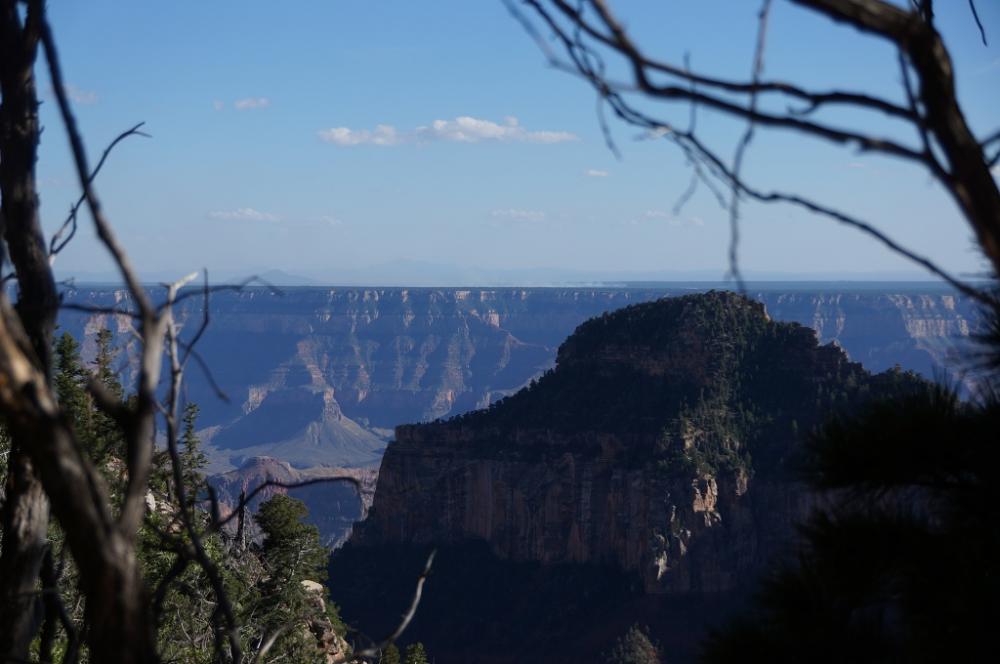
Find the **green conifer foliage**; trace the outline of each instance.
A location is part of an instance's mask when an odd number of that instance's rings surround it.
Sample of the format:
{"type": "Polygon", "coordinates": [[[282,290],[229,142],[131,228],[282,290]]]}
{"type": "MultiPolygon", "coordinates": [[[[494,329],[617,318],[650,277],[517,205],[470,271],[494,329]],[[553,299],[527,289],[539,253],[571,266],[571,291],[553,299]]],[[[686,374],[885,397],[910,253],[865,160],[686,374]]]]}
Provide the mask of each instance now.
{"type": "Polygon", "coordinates": [[[430,664],[424,647],[422,643],[418,642],[409,645],[405,650],[404,664],[430,664]]]}
{"type": "Polygon", "coordinates": [[[400,652],[398,648],[395,644],[391,644],[386,647],[382,653],[380,664],[401,664],[400,652]]]}
{"type": "Polygon", "coordinates": [[[200,495],[204,493],[205,485],[203,470],[207,463],[207,459],[201,448],[201,442],[196,433],[196,423],[199,410],[198,404],[188,403],[183,412],[180,457],[183,470],[182,474],[188,503],[186,507],[191,508],[197,501],[200,495]]]}
{"type": "Polygon", "coordinates": [[[317,645],[302,629],[287,630],[287,625],[302,625],[322,616],[317,598],[330,605],[324,589],[319,595],[305,586],[302,582],[321,582],[325,580],[329,552],[321,543],[318,529],[301,521],[309,513],[302,502],[282,494],[277,494],[261,505],[255,519],[263,534],[262,557],[267,577],[261,582],[260,623],[266,633],[285,629],[273,648],[274,658],[283,655],[291,661],[309,661],[318,654],[317,645]]]}
{"type": "MultiPolygon", "coordinates": [[[[93,411],[92,440],[92,453],[95,463],[102,465],[112,456],[121,459],[125,459],[124,440],[116,422],[104,412],[97,409],[93,411]]],[[[97,381],[112,395],[119,400],[124,400],[124,390],[113,365],[117,353],[113,346],[113,334],[106,328],[102,328],[96,335],[97,351],[94,363],[94,370],[97,381]]]]}
{"type": "MultiPolygon", "coordinates": [[[[93,407],[90,397],[85,388],[87,374],[82,364],[79,345],[70,333],[64,333],[55,342],[55,370],[54,383],[58,399],[71,420],[78,436],[84,446],[93,444],[93,407]]],[[[93,453],[92,448],[87,451],[93,453]]]]}
{"type": "Polygon", "coordinates": [[[634,624],[616,643],[609,655],[607,660],[609,664],[661,664],[662,660],[656,647],[651,641],[643,628],[634,624]]]}
{"type": "MultiPolygon", "coordinates": [[[[801,527],[802,538],[796,560],[771,575],[760,591],[755,609],[712,637],[707,644],[701,660],[712,663],[745,662],[749,653],[753,659],[778,662],[916,662],[983,661],[983,654],[995,648],[995,626],[1000,613],[1000,487],[995,475],[1000,462],[997,434],[1000,429],[1000,393],[996,385],[1000,356],[1000,337],[984,336],[987,374],[980,397],[966,402],[944,386],[873,404],[855,417],[833,420],[812,440],[802,469],[805,481],[826,498],[801,527]]],[[[988,329],[1000,330],[1000,308],[986,313],[988,329]]]]}

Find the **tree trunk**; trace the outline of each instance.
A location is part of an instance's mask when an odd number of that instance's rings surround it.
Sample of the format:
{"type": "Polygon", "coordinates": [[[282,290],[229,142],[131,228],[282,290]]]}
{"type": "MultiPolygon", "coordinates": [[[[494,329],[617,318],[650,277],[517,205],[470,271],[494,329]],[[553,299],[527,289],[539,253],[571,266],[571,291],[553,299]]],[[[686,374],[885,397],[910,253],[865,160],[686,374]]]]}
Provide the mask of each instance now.
{"type": "MultiPolygon", "coordinates": [[[[158,662],[148,599],[135,556],[137,518],[131,527],[122,527],[114,518],[107,490],[100,474],[81,450],[68,421],[58,405],[51,386],[52,340],[59,300],[39,219],[35,172],[39,131],[34,71],[44,12],[43,0],[29,0],[22,19],[17,0],[0,0],[0,195],[2,232],[17,276],[18,300],[16,315],[0,289],[0,397],[12,441],[5,508],[3,550],[0,554],[0,660],[24,661],[38,627],[37,579],[45,551],[49,505],[66,533],[66,543],[80,571],[80,588],[86,600],[87,640],[92,661],[110,664],[146,664],[158,662]]],[[[150,442],[149,427],[135,427],[150,442]]]]}
{"type": "Polygon", "coordinates": [[[47,544],[46,535],[49,513],[49,504],[27,456],[22,450],[16,450],[16,443],[9,456],[7,483],[5,487],[6,499],[3,512],[3,550],[0,556],[0,661],[27,661],[29,647],[41,621],[41,604],[36,586],[36,581],[47,544]]]}
{"type": "MultiPolygon", "coordinates": [[[[58,304],[58,300],[39,220],[34,168],[39,134],[33,67],[37,50],[38,32],[27,20],[22,27],[15,3],[7,1],[0,8],[0,87],[3,91],[0,106],[0,192],[2,203],[0,226],[18,276],[19,297],[18,312],[34,352],[36,365],[47,376],[51,366],[51,344],[58,304]]],[[[45,550],[49,513],[48,501],[28,456],[33,441],[12,433],[12,450],[9,456],[6,495],[2,518],[4,534],[0,563],[0,659],[27,659],[29,645],[38,627],[41,605],[36,589],[36,582],[45,550]]]]}
{"type": "Polygon", "coordinates": [[[88,645],[92,661],[120,664],[151,664],[158,662],[150,601],[142,580],[132,542],[117,534],[111,540],[96,574],[89,575],[83,581],[84,591],[87,597],[85,618],[89,628],[88,645]]]}

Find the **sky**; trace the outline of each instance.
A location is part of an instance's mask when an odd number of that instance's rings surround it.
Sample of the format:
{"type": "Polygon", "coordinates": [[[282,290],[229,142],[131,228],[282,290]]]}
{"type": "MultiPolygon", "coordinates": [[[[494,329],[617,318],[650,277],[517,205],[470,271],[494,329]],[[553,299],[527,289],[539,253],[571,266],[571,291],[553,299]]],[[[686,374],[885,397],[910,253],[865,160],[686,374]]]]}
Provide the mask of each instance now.
{"type": "MultiPolygon", "coordinates": [[[[48,3],[65,77],[92,161],[119,132],[141,121],[152,138],[132,137],[116,148],[95,184],[119,237],[146,277],[160,279],[204,268],[221,277],[281,271],[320,282],[472,280],[648,278],[722,278],[727,270],[729,213],[702,187],[679,212],[673,208],[690,181],[690,170],[678,150],[621,122],[608,123],[621,158],[604,143],[594,91],[579,78],[549,66],[542,52],[499,0],[298,0],[294,3],[180,0],[164,3],[66,0],[48,3]]],[[[953,272],[973,275],[984,268],[967,225],[944,191],[915,166],[820,143],[794,134],[758,130],[742,171],[755,186],[793,191],[854,213],[953,272]]],[[[854,230],[785,206],[744,205],[740,264],[749,277],[843,278],[923,276],[919,270],[854,230]]],[[[768,28],[764,75],[818,88],[849,87],[903,101],[897,58],[889,46],[780,0],[776,1],[768,28]]],[[[635,40],[657,56],[680,62],[687,52],[694,67],[716,76],[749,77],[759,3],[740,0],[612,1],[635,40]]],[[[1000,127],[1000,2],[978,3],[991,45],[983,46],[965,1],[937,2],[938,22],[955,59],[960,97],[974,131],[983,136],[1000,127]]],[[[38,166],[44,228],[52,233],[79,192],[49,84],[41,75],[43,137],[38,166]]],[[[57,274],[85,279],[109,274],[111,267],[87,220],[77,238],[56,260],[57,274]]],[[[731,155],[745,125],[701,110],[698,132],[723,155],[731,155]]],[[[917,138],[867,114],[839,112],[822,116],[828,122],[883,132],[917,145],[917,138]]],[[[666,118],[683,124],[689,108],[638,102],[666,118]]],[[[612,76],[625,75],[619,64],[610,63],[612,76]]]]}

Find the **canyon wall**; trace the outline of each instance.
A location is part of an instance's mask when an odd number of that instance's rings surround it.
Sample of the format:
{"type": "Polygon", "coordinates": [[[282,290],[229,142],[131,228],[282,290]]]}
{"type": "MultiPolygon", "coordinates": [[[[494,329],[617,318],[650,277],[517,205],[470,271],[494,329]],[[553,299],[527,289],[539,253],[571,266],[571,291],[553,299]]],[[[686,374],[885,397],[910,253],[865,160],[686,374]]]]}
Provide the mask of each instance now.
{"type": "MultiPolygon", "coordinates": [[[[363,615],[369,589],[359,596],[357,585],[374,582],[357,569],[357,560],[434,547],[444,550],[482,542],[502,577],[505,564],[585,569],[610,568],[627,577],[621,588],[670,604],[677,598],[732,597],[750,587],[763,568],[790,553],[795,525],[814,501],[789,470],[798,462],[803,438],[833,415],[855,412],[868,400],[926,389],[917,374],[895,369],[872,375],[835,344],[820,345],[810,327],[771,321],[761,304],[730,293],[712,292],[635,305],[585,322],[559,347],[556,366],[525,389],[482,410],[431,423],[399,426],[383,458],[372,509],[331,565],[332,585],[348,616],[356,609],[363,615]]],[[[521,591],[550,599],[552,605],[576,606],[587,598],[592,581],[566,587],[543,576],[521,591]]],[[[536,637],[562,643],[571,636],[515,631],[507,635],[509,661],[547,661],[547,655],[524,656],[536,637]]],[[[459,601],[448,583],[435,604],[439,616],[468,637],[476,631],[448,606],[459,601]]],[[[671,639],[685,638],[657,612],[645,613],[655,632],[671,639]]],[[[462,661],[432,625],[422,632],[449,661],[462,661]]],[[[692,648],[698,639],[689,636],[685,647],[692,648]]]]}
{"type": "MultiPolygon", "coordinates": [[[[187,397],[201,405],[201,420],[215,471],[230,470],[257,456],[274,456],[298,466],[376,464],[395,425],[432,420],[479,408],[519,389],[554,363],[557,347],[582,321],[625,306],[692,291],[688,288],[555,288],[404,289],[400,288],[287,288],[279,293],[260,288],[214,293],[210,301],[211,322],[197,349],[229,402],[221,400],[199,366],[188,371],[187,397]]],[[[748,292],[777,320],[796,321],[816,331],[822,343],[836,341],[852,359],[877,372],[897,364],[933,377],[974,328],[976,316],[972,302],[939,287],[885,284],[877,289],[838,284],[774,285],[748,292]]],[[[59,320],[62,328],[85,340],[84,355],[93,354],[93,334],[104,325],[116,331],[121,345],[129,345],[128,317],[66,311],[59,320]]],[[[64,301],[88,306],[128,308],[128,296],[117,288],[66,288],[64,301]]],[[[190,297],[178,307],[183,336],[189,335],[204,315],[201,297],[190,297]]]]}

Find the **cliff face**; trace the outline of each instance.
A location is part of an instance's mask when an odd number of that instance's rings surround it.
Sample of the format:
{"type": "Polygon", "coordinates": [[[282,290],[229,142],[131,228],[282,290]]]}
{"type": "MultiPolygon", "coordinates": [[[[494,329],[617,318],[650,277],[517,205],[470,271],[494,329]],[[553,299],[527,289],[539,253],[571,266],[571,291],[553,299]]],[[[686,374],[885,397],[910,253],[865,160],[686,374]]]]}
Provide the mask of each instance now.
{"type": "MultiPolygon", "coordinates": [[[[376,464],[393,427],[404,422],[420,422],[478,409],[517,390],[554,363],[557,346],[583,321],[621,307],[690,291],[677,288],[498,288],[483,289],[327,288],[289,288],[278,294],[262,289],[215,293],[211,300],[211,323],[198,348],[230,402],[220,402],[201,370],[193,367],[188,376],[187,396],[200,404],[213,470],[229,470],[258,455],[275,456],[299,466],[376,464]]],[[[834,340],[869,369],[882,370],[898,364],[931,376],[951,349],[967,336],[975,318],[971,303],[940,289],[885,284],[884,289],[854,290],[837,285],[779,286],[751,293],[775,319],[799,322],[817,331],[823,344],[834,340]]],[[[92,334],[105,325],[119,333],[120,344],[128,344],[128,321],[123,317],[65,312],[59,325],[84,340],[84,355],[93,354],[92,334]]],[[[82,288],[66,290],[64,300],[96,306],[129,306],[127,295],[114,288],[82,288]]],[[[202,317],[202,303],[198,297],[185,300],[178,314],[183,325],[194,326],[202,317]]]]}
{"type": "Polygon", "coordinates": [[[470,539],[486,540],[499,558],[544,563],[613,564],[638,575],[647,593],[723,592],[732,590],[787,545],[792,526],[809,503],[783,471],[796,452],[799,437],[836,412],[854,407],[871,395],[916,387],[917,379],[897,371],[874,377],[834,345],[820,346],[808,327],[770,322],[761,305],[729,293],[711,293],[634,306],[585,323],[560,347],[556,368],[530,387],[488,409],[438,423],[399,427],[384,457],[372,512],[355,533],[356,545],[455,543],[470,539]]]}
{"type": "MultiPolygon", "coordinates": [[[[286,288],[279,294],[262,289],[214,293],[210,302],[211,323],[198,349],[229,402],[220,401],[200,367],[192,365],[187,374],[186,396],[201,406],[199,425],[213,474],[236,470],[264,455],[289,463],[297,469],[314,467],[377,466],[395,425],[450,416],[484,406],[517,390],[555,363],[557,348],[582,321],[615,309],[684,292],[668,288],[494,288],[490,289],[322,288],[286,288]]],[[[867,367],[878,371],[899,364],[931,376],[953,346],[963,341],[976,319],[970,302],[940,289],[887,284],[883,289],[856,290],[811,284],[797,287],[782,285],[752,293],[775,319],[796,321],[817,330],[823,343],[835,340],[867,367]]],[[[82,340],[85,359],[94,357],[96,331],[106,326],[116,332],[118,345],[133,353],[126,317],[65,311],[59,325],[82,340]]],[[[360,513],[359,503],[345,499],[309,504],[315,521],[333,541],[341,538],[360,513]]],[[[129,298],[118,288],[67,288],[64,300],[94,306],[128,308],[129,298]]],[[[183,337],[202,320],[202,301],[192,296],[178,310],[183,337]]],[[[126,374],[132,366],[122,357],[126,374]]]]}

